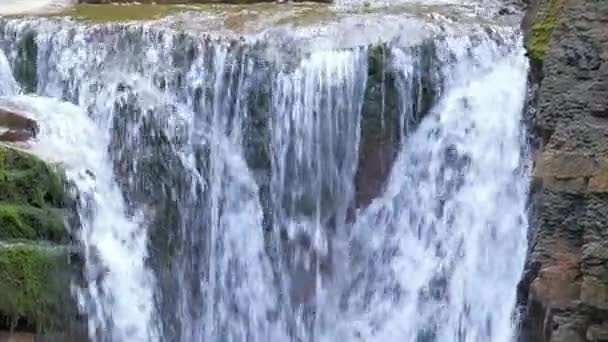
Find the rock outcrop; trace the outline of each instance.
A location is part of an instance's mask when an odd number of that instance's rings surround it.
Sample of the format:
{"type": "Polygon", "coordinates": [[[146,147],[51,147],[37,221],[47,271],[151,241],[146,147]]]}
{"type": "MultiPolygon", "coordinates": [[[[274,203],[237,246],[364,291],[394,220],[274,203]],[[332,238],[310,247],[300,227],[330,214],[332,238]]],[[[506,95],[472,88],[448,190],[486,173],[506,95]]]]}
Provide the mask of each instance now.
{"type": "Polygon", "coordinates": [[[531,2],[529,11],[524,23],[528,51],[533,65],[531,79],[537,84],[534,129],[539,142],[539,149],[536,154],[533,188],[534,210],[532,224],[534,230],[529,259],[524,279],[520,285],[520,294],[526,308],[522,324],[522,340],[533,342],[559,342],[608,341],[608,1],[535,0],[531,2]]]}

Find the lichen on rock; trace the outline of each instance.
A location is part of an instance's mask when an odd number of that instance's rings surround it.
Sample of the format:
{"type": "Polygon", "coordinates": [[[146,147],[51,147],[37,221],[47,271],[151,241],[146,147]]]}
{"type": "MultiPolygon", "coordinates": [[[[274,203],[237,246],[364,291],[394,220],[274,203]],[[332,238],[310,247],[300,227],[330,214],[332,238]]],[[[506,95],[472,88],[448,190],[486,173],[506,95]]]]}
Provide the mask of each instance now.
{"type": "Polygon", "coordinates": [[[549,44],[551,36],[559,20],[559,15],[563,5],[563,0],[537,0],[536,3],[537,8],[527,36],[527,46],[530,58],[536,63],[542,63],[542,61],[545,57],[549,48],[549,44]]]}

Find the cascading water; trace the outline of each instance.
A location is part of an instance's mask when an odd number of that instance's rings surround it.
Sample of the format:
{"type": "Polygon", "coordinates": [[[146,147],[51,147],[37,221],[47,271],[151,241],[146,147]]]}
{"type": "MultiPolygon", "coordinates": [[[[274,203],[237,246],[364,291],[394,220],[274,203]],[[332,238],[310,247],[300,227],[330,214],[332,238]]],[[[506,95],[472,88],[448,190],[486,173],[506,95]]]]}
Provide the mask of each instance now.
{"type": "Polygon", "coordinates": [[[0,52],[0,96],[14,95],[18,93],[18,85],[14,78],[12,74],[11,67],[8,60],[5,55],[4,52],[0,52]]]}
{"type": "Polygon", "coordinates": [[[13,96],[12,101],[30,109],[42,127],[33,152],[64,165],[68,179],[78,188],[78,210],[82,227],[77,229],[85,262],[84,284],[74,284],[82,313],[86,315],[91,341],[409,341],[512,342],[516,285],[523,267],[526,245],[527,158],[522,116],[526,85],[527,64],[518,34],[508,27],[477,27],[407,44],[393,36],[376,45],[293,49],[294,42],[236,41],[199,36],[151,24],[111,24],[89,25],[50,19],[10,19],[0,23],[0,80],[14,80],[1,85],[2,96],[31,91],[52,98],[13,96]],[[359,179],[377,140],[391,138],[386,164],[370,166],[392,168],[369,205],[357,197],[367,179],[359,179]]]}
{"type": "Polygon", "coordinates": [[[77,288],[75,294],[82,306],[81,310],[97,319],[90,320],[89,333],[102,339],[119,340],[157,340],[156,333],[150,329],[153,310],[153,276],[144,265],[146,254],[146,231],[137,215],[127,215],[124,200],[118,186],[105,148],[108,144],[106,133],[90,119],[76,106],[51,99],[23,96],[16,96],[3,101],[3,105],[33,114],[33,118],[40,124],[39,140],[32,147],[33,152],[50,161],[60,163],[68,181],[74,183],[78,191],[78,212],[81,226],[78,233],[81,242],[82,252],[86,261],[85,276],[88,281],[84,288],[77,288]]]}
{"type": "Polygon", "coordinates": [[[335,313],[323,309],[335,309],[339,292],[333,292],[343,287],[331,274],[340,270],[332,270],[334,243],[340,244],[340,239],[346,232],[345,228],[348,210],[352,208],[354,196],[353,181],[357,165],[359,138],[360,116],[367,75],[367,52],[364,48],[351,51],[333,51],[314,54],[307,59],[292,73],[279,75],[273,90],[272,124],[271,128],[272,168],[271,189],[275,242],[284,258],[278,262],[281,274],[287,275],[281,283],[280,291],[287,294],[285,300],[293,310],[283,311],[285,323],[293,325],[294,335],[306,340],[314,340],[325,327],[324,317],[335,313]]]}
{"type": "MultiPolygon", "coordinates": [[[[361,315],[363,324],[346,323],[347,329],[364,341],[511,341],[514,336],[512,316],[515,303],[515,288],[519,279],[518,269],[522,269],[525,257],[527,178],[525,170],[525,135],[521,124],[522,117],[527,63],[521,51],[509,44],[502,47],[486,42],[476,45],[468,39],[450,39],[438,44],[436,52],[441,66],[439,72],[443,83],[439,102],[402,146],[387,184],[385,193],[359,215],[352,235],[355,259],[361,260],[355,276],[353,293],[349,294],[348,303],[355,316],[361,315]]],[[[394,50],[394,62],[409,60],[401,50],[394,50]]],[[[396,65],[406,73],[412,72],[402,65],[396,65]]]]}

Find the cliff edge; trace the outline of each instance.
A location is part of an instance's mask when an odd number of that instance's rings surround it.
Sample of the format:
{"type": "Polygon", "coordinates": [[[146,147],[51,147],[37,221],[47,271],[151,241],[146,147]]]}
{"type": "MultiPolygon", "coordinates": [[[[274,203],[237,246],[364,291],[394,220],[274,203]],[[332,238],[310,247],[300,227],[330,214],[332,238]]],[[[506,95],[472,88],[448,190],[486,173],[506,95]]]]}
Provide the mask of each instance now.
{"type": "Polygon", "coordinates": [[[532,63],[531,75],[534,97],[533,115],[534,131],[539,143],[536,154],[532,194],[534,209],[532,224],[533,234],[528,264],[519,290],[525,309],[522,325],[522,341],[547,342],[608,341],[608,2],[593,0],[532,0],[523,23],[529,57],[532,63]]]}

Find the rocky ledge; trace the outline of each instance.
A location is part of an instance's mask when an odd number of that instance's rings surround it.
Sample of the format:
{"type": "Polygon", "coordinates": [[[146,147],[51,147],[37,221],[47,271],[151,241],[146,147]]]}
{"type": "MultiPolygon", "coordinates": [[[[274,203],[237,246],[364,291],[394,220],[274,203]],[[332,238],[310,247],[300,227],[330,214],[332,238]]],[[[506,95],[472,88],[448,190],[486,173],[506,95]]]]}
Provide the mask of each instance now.
{"type": "Polygon", "coordinates": [[[532,0],[524,24],[528,50],[533,65],[531,78],[535,95],[534,128],[539,148],[536,154],[533,188],[533,235],[529,260],[523,280],[520,285],[520,296],[526,308],[522,322],[522,340],[533,342],[563,342],[608,341],[608,1],[532,0]]]}

